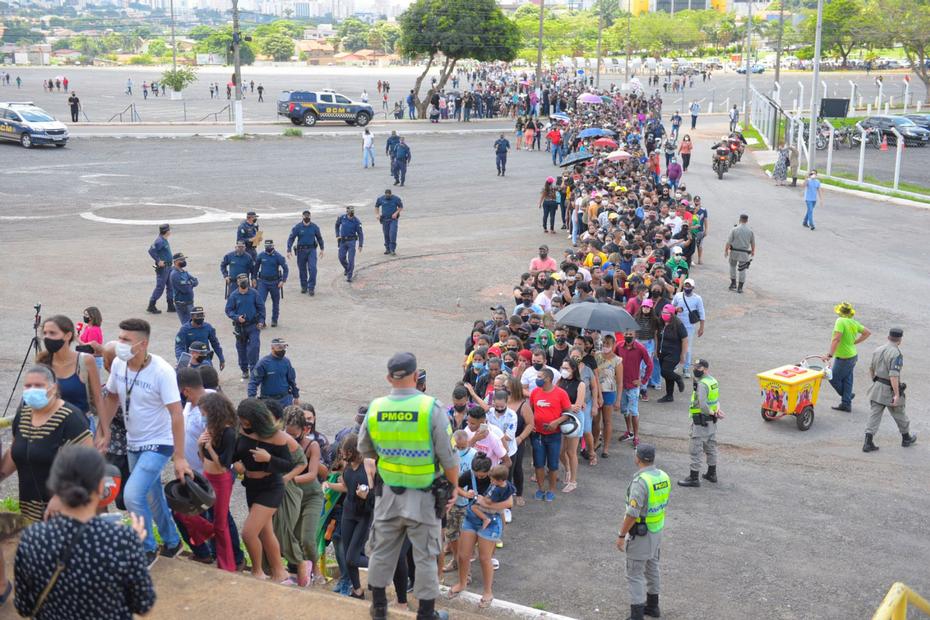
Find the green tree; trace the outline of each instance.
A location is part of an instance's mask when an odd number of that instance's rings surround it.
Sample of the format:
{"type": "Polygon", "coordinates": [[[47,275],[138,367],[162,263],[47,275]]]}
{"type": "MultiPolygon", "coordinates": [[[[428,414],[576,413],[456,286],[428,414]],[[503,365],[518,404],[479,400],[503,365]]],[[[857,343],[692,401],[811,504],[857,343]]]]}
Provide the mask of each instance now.
{"type": "Polygon", "coordinates": [[[368,33],[367,47],[387,53],[393,53],[395,49],[395,45],[401,35],[401,28],[396,24],[390,23],[383,21],[378,21],[370,29],[368,33]]]}
{"type": "Polygon", "coordinates": [[[293,40],[289,37],[281,33],[276,33],[261,39],[261,50],[263,54],[270,56],[277,62],[281,62],[289,60],[293,56],[295,47],[293,40]]]}
{"type": "Polygon", "coordinates": [[[424,57],[428,60],[425,69],[416,79],[413,95],[421,117],[425,115],[430,96],[434,90],[441,92],[459,60],[469,58],[481,61],[511,61],[515,59],[521,46],[521,34],[515,23],[503,15],[495,0],[417,0],[400,16],[401,37],[398,43],[406,55],[424,57]],[[429,90],[425,99],[420,101],[420,89],[422,82],[441,54],[443,59],[438,84],[429,90]]]}
{"type": "MultiPolygon", "coordinates": [[[[833,51],[841,58],[842,66],[846,67],[849,54],[861,44],[859,37],[867,26],[863,19],[864,6],[862,0],[833,0],[824,4],[823,13],[822,36],[822,46],[824,50],[833,51]]],[[[805,30],[810,42],[814,40],[816,28],[816,15],[810,15],[805,21],[805,30]]]]}
{"type": "Polygon", "coordinates": [[[163,73],[160,81],[168,86],[178,93],[189,85],[195,82],[197,78],[195,68],[180,66],[175,70],[168,70],[163,73]]]}
{"type": "Polygon", "coordinates": [[[930,92],[930,70],[927,65],[930,60],[930,7],[924,0],[880,0],[879,9],[875,12],[881,32],[888,38],[892,38],[902,46],[912,69],[923,83],[928,92],[930,92]]]}
{"type": "Polygon", "coordinates": [[[149,42],[147,48],[147,53],[152,56],[159,57],[164,56],[170,53],[170,49],[164,40],[156,39],[149,42]]]}
{"type": "Polygon", "coordinates": [[[42,33],[32,30],[28,22],[24,20],[10,20],[5,23],[5,29],[1,40],[4,43],[13,43],[17,44],[21,43],[30,44],[38,43],[44,41],[44,36],[42,33]]]}
{"type": "MultiPolygon", "coordinates": [[[[227,58],[228,64],[232,64],[232,30],[230,26],[226,26],[213,30],[210,35],[196,43],[194,49],[195,53],[201,53],[222,54],[227,58]]],[[[250,43],[243,41],[240,45],[240,59],[242,64],[249,65],[253,64],[255,59],[255,53],[250,43]]]]}
{"type": "Polygon", "coordinates": [[[187,37],[195,41],[200,41],[207,38],[214,33],[215,29],[209,26],[203,25],[199,25],[194,27],[188,32],[187,37]]]}

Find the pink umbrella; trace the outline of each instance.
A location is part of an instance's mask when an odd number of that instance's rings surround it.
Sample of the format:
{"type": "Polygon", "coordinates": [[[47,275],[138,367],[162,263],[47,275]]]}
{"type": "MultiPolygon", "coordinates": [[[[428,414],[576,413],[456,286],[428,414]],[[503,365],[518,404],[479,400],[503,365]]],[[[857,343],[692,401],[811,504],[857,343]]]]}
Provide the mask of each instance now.
{"type": "Polygon", "coordinates": [[[594,94],[590,93],[584,93],[577,98],[578,103],[597,104],[602,104],[603,102],[600,97],[594,94]]]}
{"type": "Polygon", "coordinates": [[[618,149],[608,154],[606,158],[610,161],[614,161],[614,162],[627,160],[627,159],[631,158],[631,155],[622,149],[618,149]]]}
{"type": "Polygon", "coordinates": [[[617,142],[610,138],[602,137],[594,141],[594,146],[598,147],[613,148],[617,148],[617,142]]]}

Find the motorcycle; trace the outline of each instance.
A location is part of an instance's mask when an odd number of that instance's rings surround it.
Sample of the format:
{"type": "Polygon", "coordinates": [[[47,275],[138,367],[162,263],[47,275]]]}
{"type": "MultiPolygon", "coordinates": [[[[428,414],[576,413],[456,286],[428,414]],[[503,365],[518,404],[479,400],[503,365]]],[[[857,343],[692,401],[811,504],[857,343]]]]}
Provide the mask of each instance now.
{"type": "Polygon", "coordinates": [[[730,165],[734,165],[741,160],[744,149],[742,142],[737,138],[729,138],[730,161],[730,165]]]}
{"type": "Polygon", "coordinates": [[[718,179],[722,179],[725,172],[729,170],[732,151],[728,147],[716,149],[713,158],[713,170],[717,173],[718,179]]]}
{"type": "MultiPolygon", "coordinates": [[[[881,146],[881,138],[879,130],[873,127],[865,128],[865,134],[866,144],[875,149],[879,149],[881,146]]],[[[850,133],[851,147],[858,148],[861,143],[862,137],[862,133],[858,131],[851,131],[850,133]]]]}

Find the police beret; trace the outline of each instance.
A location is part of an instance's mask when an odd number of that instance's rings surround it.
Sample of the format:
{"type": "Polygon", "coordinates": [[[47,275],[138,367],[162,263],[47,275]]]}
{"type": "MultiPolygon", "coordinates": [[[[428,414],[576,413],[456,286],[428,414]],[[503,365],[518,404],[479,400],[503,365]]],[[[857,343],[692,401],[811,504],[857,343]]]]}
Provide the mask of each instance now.
{"type": "Polygon", "coordinates": [[[304,210],[302,213],[302,215],[310,215],[311,212],[308,210],[304,210]]]}
{"type": "Polygon", "coordinates": [[[393,355],[389,360],[387,366],[390,376],[395,379],[401,379],[417,371],[417,362],[415,357],[412,353],[406,352],[401,352],[393,355]]]}
{"type": "Polygon", "coordinates": [[[242,273],[237,276],[237,281],[241,281],[243,280],[248,281],[249,277],[247,273],[242,273]]]}

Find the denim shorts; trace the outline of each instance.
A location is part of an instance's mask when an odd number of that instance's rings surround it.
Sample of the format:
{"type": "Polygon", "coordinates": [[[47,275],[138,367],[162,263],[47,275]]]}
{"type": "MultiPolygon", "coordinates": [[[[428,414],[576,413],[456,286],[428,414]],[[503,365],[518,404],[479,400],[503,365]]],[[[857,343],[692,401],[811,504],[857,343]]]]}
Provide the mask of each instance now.
{"type": "Polygon", "coordinates": [[[488,540],[495,541],[500,540],[502,533],[502,520],[500,514],[488,514],[491,523],[485,528],[482,528],[482,521],[471,511],[469,506],[462,524],[462,531],[470,531],[474,532],[480,537],[488,540]]]}
{"type": "Polygon", "coordinates": [[[635,417],[638,416],[638,406],[640,391],[640,387],[635,387],[630,389],[624,389],[621,394],[621,404],[620,409],[622,414],[635,417]]]}
{"type": "Polygon", "coordinates": [[[603,406],[613,406],[616,402],[617,393],[614,391],[602,391],[603,406]]]}
{"type": "Polygon", "coordinates": [[[534,468],[540,469],[547,468],[551,471],[558,471],[559,467],[559,460],[561,448],[561,432],[547,434],[533,433],[531,437],[534,468]]]}

